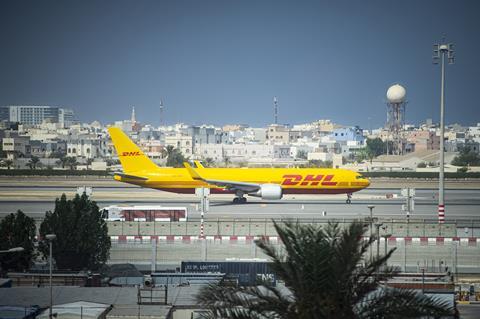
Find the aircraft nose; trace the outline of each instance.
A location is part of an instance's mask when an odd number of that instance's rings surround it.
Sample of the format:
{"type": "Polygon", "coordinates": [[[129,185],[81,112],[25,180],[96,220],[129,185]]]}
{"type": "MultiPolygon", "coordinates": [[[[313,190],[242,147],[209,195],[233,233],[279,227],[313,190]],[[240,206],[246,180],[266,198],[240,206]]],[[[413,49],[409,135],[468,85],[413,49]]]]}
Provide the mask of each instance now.
{"type": "Polygon", "coordinates": [[[371,183],[369,179],[366,179],[366,187],[369,187],[371,183]]]}

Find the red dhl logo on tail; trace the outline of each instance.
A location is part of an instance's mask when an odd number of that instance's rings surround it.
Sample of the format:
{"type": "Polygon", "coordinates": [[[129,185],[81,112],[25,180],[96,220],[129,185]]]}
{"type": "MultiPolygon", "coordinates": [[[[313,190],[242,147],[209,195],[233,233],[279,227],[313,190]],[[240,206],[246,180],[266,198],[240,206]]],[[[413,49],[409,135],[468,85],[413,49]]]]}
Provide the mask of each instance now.
{"type": "Polygon", "coordinates": [[[121,156],[139,156],[141,155],[139,151],[133,151],[129,152],[122,152],[121,156]]]}
{"type": "Polygon", "coordinates": [[[307,186],[308,185],[312,186],[316,186],[320,184],[323,186],[333,186],[337,185],[337,182],[332,182],[334,175],[307,175],[304,177],[301,175],[284,175],[282,185],[294,186],[295,185],[307,186]]]}

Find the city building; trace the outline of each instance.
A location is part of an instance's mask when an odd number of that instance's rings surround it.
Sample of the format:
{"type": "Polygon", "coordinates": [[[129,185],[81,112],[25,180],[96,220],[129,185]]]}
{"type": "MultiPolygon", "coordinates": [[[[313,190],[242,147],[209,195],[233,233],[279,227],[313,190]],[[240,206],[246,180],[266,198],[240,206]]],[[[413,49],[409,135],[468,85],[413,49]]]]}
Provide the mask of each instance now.
{"type": "Polygon", "coordinates": [[[193,136],[185,134],[180,133],[176,133],[173,135],[169,135],[165,136],[165,146],[172,146],[175,148],[179,149],[186,158],[190,157],[193,153],[193,148],[194,140],[193,136]]]}
{"type": "Polygon", "coordinates": [[[2,140],[2,147],[3,151],[7,153],[7,158],[12,159],[18,157],[29,157],[31,153],[30,137],[26,136],[20,136],[17,131],[5,131],[4,134],[5,134],[2,140]]]}
{"type": "Polygon", "coordinates": [[[411,131],[407,137],[407,141],[415,145],[415,151],[434,150],[440,150],[440,138],[435,131],[423,130],[411,131]]]}
{"type": "Polygon", "coordinates": [[[67,142],[67,157],[82,157],[88,159],[92,159],[100,157],[105,157],[108,153],[107,144],[105,140],[84,138],[77,139],[71,140],[67,142]]]}
{"type": "Polygon", "coordinates": [[[219,162],[227,160],[231,162],[247,162],[253,159],[266,158],[284,158],[282,159],[290,158],[290,145],[272,145],[250,144],[200,144],[196,146],[195,151],[196,156],[201,159],[211,158],[215,161],[219,162]]]}
{"type": "Polygon", "coordinates": [[[339,128],[334,129],[330,135],[331,139],[332,139],[338,142],[356,141],[357,142],[361,145],[365,144],[364,143],[365,138],[363,134],[363,130],[357,126],[353,127],[339,128]]]}
{"type": "Polygon", "coordinates": [[[0,121],[17,122],[30,125],[38,125],[44,122],[55,123],[59,123],[64,127],[70,127],[74,122],[74,112],[70,109],[53,106],[2,106],[0,109],[0,121]]]}
{"type": "Polygon", "coordinates": [[[266,136],[269,143],[274,144],[288,144],[290,141],[290,131],[288,127],[283,125],[275,124],[273,124],[268,126],[267,132],[266,136]]]}

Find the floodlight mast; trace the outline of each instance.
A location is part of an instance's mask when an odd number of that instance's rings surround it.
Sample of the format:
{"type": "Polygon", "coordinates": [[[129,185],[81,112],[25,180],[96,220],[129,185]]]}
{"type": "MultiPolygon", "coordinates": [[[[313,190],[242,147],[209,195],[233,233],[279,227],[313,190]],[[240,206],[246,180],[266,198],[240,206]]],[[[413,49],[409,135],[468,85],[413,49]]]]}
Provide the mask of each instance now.
{"type": "Polygon", "coordinates": [[[439,192],[438,215],[438,223],[444,223],[445,219],[444,187],[444,130],[445,132],[444,124],[445,102],[445,62],[447,58],[449,64],[454,64],[454,45],[450,43],[451,44],[437,44],[433,45],[433,63],[438,64],[441,59],[441,88],[440,111],[440,157],[439,180],[439,192]]]}

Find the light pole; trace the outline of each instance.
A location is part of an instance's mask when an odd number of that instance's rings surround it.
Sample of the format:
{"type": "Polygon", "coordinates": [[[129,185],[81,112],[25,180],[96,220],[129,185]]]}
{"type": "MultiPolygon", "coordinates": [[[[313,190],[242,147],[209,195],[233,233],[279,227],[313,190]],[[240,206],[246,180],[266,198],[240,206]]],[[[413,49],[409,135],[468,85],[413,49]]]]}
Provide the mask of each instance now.
{"type": "Polygon", "coordinates": [[[11,248],[6,250],[0,250],[0,253],[8,253],[19,252],[23,252],[25,249],[22,247],[13,247],[15,248],[11,248]]]}
{"type": "Polygon", "coordinates": [[[376,229],[377,239],[376,237],[377,243],[377,259],[379,259],[380,247],[380,235],[379,231],[380,227],[384,224],[382,223],[375,223],[376,229]]]}
{"type": "Polygon", "coordinates": [[[389,237],[390,238],[393,235],[391,234],[386,234],[382,236],[382,238],[383,236],[385,240],[384,245],[384,252],[386,256],[388,252],[387,242],[389,237]]]}
{"type": "MultiPolygon", "coordinates": [[[[372,235],[373,221],[373,209],[376,207],[373,205],[368,205],[367,207],[369,208],[370,212],[370,240],[371,240],[373,233],[372,235]]],[[[371,262],[373,257],[372,252],[371,246],[370,248],[370,262],[371,262]]]]}
{"type": "Polygon", "coordinates": [[[438,223],[444,223],[445,219],[444,187],[444,123],[445,101],[445,59],[447,56],[449,64],[453,64],[454,60],[454,55],[453,44],[434,44],[433,49],[433,63],[437,65],[441,57],[441,88],[440,111],[440,157],[439,180],[439,192],[438,215],[438,223]]]}
{"type": "Polygon", "coordinates": [[[48,240],[49,244],[49,278],[50,298],[49,317],[51,319],[52,319],[53,298],[52,279],[52,241],[56,239],[56,235],[54,234],[48,234],[44,237],[48,240]]]}

